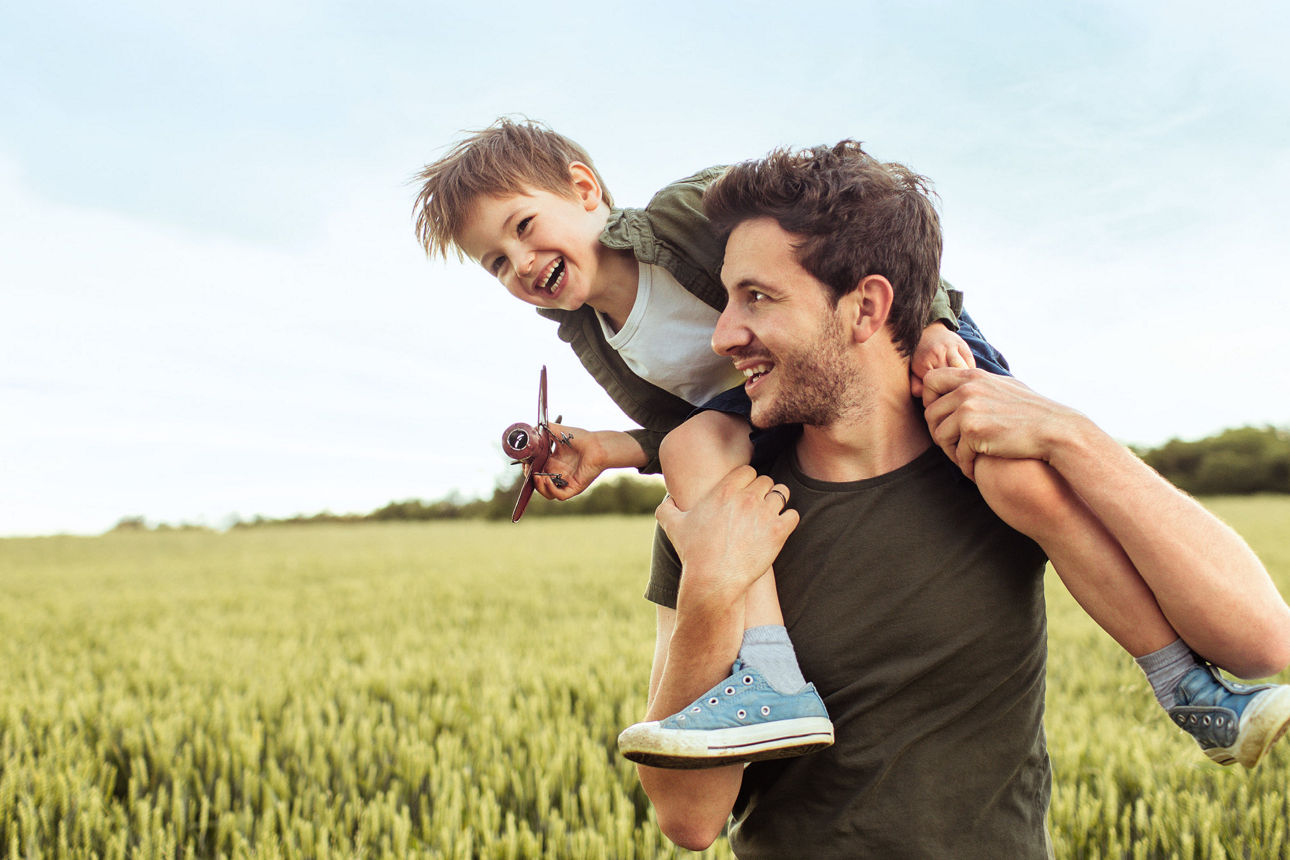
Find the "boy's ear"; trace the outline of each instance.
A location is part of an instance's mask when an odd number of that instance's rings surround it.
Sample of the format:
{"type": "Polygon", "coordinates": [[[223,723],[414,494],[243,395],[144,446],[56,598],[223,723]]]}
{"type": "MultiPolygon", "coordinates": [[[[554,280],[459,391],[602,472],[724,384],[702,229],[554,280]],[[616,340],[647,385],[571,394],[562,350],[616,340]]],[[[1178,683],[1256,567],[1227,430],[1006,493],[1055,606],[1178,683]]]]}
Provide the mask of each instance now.
{"type": "Polygon", "coordinates": [[[853,339],[858,343],[863,343],[884,328],[890,314],[894,297],[894,290],[888,279],[880,275],[868,275],[859,282],[856,287],[839,301],[840,309],[845,303],[847,316],[844,318],[850,326],[853,339]]]}
{"type": "Polygon", "coordinates": [[[599,183],[593,170],[587,164],[577,161],[569,163],[569,168],[572,190],[579,201],[587,211],[592,211],[598,207],[604,198],[599,183]]]}

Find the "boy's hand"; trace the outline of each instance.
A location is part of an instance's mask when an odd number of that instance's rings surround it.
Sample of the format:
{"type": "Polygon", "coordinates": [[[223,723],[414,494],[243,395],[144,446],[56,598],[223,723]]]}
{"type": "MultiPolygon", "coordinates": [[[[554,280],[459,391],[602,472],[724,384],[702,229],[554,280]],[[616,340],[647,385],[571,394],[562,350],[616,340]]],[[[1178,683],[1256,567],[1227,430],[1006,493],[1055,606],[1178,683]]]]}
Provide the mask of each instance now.
{"type": "Polygon", "coordinates": [[[533,480],[536,491],[545,498],[562,501],[572,498],[587,488],[607,468],[644,468],[649,460],[637,440],[625,431],[588,431],[580,428],[548,422],[548,427],[557,441],[556,447],[545,463],[542,473],[533,480]],[[546,475],[559,475],[562,486],[557,486],[555,479],[546,475]]]}
{"type": "Polygon", "coordinates": [[[975,360],[966,342],[938,320],[925,328],[911,360],[911,392],[914,397],[921,398],[923,394],[923,377],[931,370],[944,367],[975,368],[975,360]]]}
{"type": "MultiPolygon", "coordinates": [[[[563,486],[557,486],[554,479],[543,474],[534,478],[535,491],[547,499],[563,501],[574,497],[589,487],[608,466],[604,446],[600,441],[600,434],[571,426],[548,423],[548,427],[558,442],[556,447],[545,463],[542,473],[561,475],[563,486]]],[[[530,467],[526,465],[525,470],[526,475],[530,467]]]]}

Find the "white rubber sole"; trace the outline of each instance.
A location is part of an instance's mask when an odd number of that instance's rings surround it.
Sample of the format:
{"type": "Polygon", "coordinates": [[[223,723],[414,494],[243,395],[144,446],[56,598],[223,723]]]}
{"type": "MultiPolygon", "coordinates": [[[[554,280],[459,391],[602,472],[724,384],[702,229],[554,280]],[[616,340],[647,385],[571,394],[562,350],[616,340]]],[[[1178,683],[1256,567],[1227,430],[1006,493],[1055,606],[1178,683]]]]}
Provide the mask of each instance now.
{"type": "Polygon", "coordinates": [[[1210,758],[1219,764],[1228,765],[1238,762],[1247,768],[1253,768],[1258,764],[1266,752],[1290,727],[1290,686],[1280,686],[1262,695],[1245,710],[1236,742],[1231,747],[1210,749],[1205,751],[1210,758]]]}
{"type": "Polygon", "coordinates": [[[801,755],[831,746],[835,737],[830,719],[819,717],[805,717],[761,724],[706,731],[661,729],[658,721],[639,723],[624,730],[618,738],[619,751],[629,760],[649,766],[678,769],[697,769],[801,755]]]}

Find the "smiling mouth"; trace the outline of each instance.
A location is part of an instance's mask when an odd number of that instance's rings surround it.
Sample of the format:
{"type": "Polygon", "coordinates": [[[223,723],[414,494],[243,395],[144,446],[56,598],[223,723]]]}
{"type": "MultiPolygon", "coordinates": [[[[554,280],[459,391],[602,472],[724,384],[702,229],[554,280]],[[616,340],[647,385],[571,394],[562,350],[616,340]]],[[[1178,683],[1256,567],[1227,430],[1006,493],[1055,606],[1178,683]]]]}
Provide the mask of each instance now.
{"type": "Polygon", "coordinates": [[[534,287],[536,290],[543,291],[553,295],[560,284],[566,269],[564,258],[560,257],[554,262],[550,270],[542,281],[534,287]]]}
{"type": "Polygon", "coordinates": [[[740,369],[746,379],[745,386],[749,388],[753,387],[760,380],[772,370],[773,365],[767,362],[759,362],[740,369]]]}

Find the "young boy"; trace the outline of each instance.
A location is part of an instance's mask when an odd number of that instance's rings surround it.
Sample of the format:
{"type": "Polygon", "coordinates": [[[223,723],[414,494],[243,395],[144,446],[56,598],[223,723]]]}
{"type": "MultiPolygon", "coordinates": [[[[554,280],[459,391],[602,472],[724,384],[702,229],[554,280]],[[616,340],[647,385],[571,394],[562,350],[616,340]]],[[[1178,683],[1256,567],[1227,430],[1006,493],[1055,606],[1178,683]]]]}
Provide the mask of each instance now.
{"type": "MultiPolygon", "coordinates": [[[[752,456],[745,394],[730,388],[776,371],[769,360],[746,379],[710,349],[710,336],[726,297],[718,275],[723,253],[702,212],[702,192],[724,169],[710,168],[662,189],[644,210],[616,209],[588,154],[575,143],[536,123],[503,119],[461,141],[419,175],[423,184],[415,206],[417,233],[428,254],[447,255],[450,249],[477,262],[517,297],[559,323],[558,333],[617,404],[645,429],[625,432],[555,428],[574,437],[548,460],[547,471],[562,474],[563,487],[539,476],[536,489],[548,498],[566,499],[583,490],[605,469],[628,467],[663,474],[670,494],[682,510],[704,495],[723,475],[752,456]]],[[[1274,674],[1290,659],[1290,608],[1276,608],[1275,636],[1255,635],[1222,617],[1221,607],[1196,606],[1163,573],[1149,585],[1110,533],[1055,472],[1042,462],[982,458],[974,475],[983,496],[1001,519],[1037,538],[1070,591],[1087,611],[1142,666],[1162,707],[1219,763],[1253,767],[1290,722],[1290,687],[1233,685],[1192,651],[1247,677],[1274,674]]],[[[833,734],[824,705],[800,671],[780,613],[773,573],[769,571],[743,597],[745,635],[731,677],[676,716],[631,727],[620,737],[620,749],[631,759],[656,766],[705,767],[803,753],[829,745],[833,734]]],[[[915,393],[925,372],[939,366],[979,366],[1004,374],[1008,367],[961,311],[961,296],[943,289],[911,361],[915,393]]]]}

